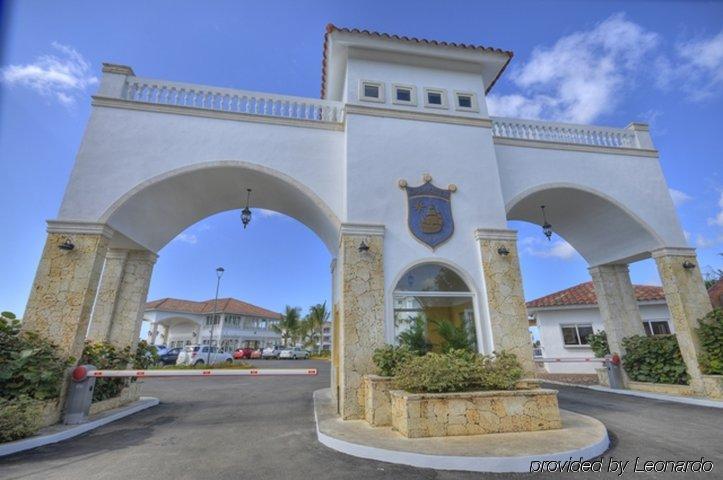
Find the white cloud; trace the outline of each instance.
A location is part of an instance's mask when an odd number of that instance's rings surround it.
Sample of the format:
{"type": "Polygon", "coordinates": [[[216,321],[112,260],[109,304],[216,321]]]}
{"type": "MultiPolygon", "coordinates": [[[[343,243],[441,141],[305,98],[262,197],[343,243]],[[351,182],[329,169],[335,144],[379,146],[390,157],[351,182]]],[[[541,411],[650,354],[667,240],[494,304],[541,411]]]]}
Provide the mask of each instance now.
{"type": "Polygon", "coordinates": [[[274,217],[283,216],[283,214],[279,212],[276,211],[257,208],[258,209],[254,209],[254,213],[258,215],[261,218],[267,218],[274,217]]]}
{"type": "Polygon", "coordinates": [[[29,88],[46,97],[53,98],[66,107],[74,105],[78,96],[84,92],[86,88],[97,83],[97,78],[92,75],[90,63],[74,48],[54,42],[51,47],[58,53],[43,55],[36,58],[34,62],[28,64],[10,65],[2,67],[1,76],[2,81],[9,85],[15,85],[29,88]]]}
{"type": "Polygon", "coordinates": [[[719,211],[717,212],[716,216],[712,218],[708,218],[707,222],[709,226],[718,226],[723,227],[723,192],[721,192],[718,202],[719,211]]]}
{"type": "Polygon", "coordinates": [[[659,73],[657,83],[659,87],[681,90],[693,101],[702,101],[723,90],[723,30],[715,36],[680,42],[676,45],[676,56],[672,59],[661,56],[658,60],[656,66],[659,73]]]}
{"type": "Polygon", "coordinates": [[[175,239],[175,240],[186,243],[194,245],[198,242],[198,237],[194,234],[184,233],[180,233],[175,239]]]}
{"type": "Polygon", "coordinates": [[[631,87],[635,73],[640,70],[640,61],[658,45],[660,39],[658,35],[627,19],[624,14],[615,14],[589,30],[576,32],[560,38],[552,47],[535,47],[528,62],[512,74],[511,80],[524,93],[511,95],[489,95],[488,102],[491,113],[495,115],[533,118],[544,118],[581,123],[588,123],[605,113],[613,111],[622,97],[621,92],[631,87]]]}
{"type": "Polygon", "coordinates": [[[691,196],[677,189],[669,188],[669,192],[672,200],[675,205],[679,206],[693,199],[691,196]]]}
{"type": "Polygon", "coordinates": [[[542,258],[553,258],[567,260],[574,258],[578,255],[577,251],[567,242],[563,240],[556,240],[552,242],[544,241],[536,237],[525,237],[520,242],[523,252],[531,256],[542,258]]]}

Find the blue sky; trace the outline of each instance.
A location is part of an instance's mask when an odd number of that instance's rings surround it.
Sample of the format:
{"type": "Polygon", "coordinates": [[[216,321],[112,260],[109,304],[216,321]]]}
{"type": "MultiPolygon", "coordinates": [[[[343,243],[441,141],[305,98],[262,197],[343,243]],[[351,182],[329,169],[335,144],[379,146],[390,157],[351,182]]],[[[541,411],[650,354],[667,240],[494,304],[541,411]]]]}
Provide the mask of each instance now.
{"type": "MultiPolygon", "coordinates": [[[[22,313],[45,237],[45,219],[55,217],[89,113],[89,96],[95,89],[102,61],[131,65],[140,76],[312,97],[318,97],[324,24],[329,23],[434,39],[489,45],[515,51],[514,61],[494,89],[490,104],[496,114],[622,126],[632,121],[648,121],[690,245],[697,247],[702,267],[721,267],[723,244],[723,145],[720,141],[723,109],[723,4],[711,2],[420,2],[326,2],[148,1],[61,2],[26,0],[2,2],[2,37],[0,41],[0,175],[3,201],[0,211],[0,308],[22,313]]],[[[258,211],[250,228],[241,232],[237,211],[220,213],[192,226],[159,253],[149,297],[212,298],[216,266],[226,267],[220,295],[233,296],[279,311],[286,304],[305,307],[330,297],[329,253],[311,231],[291,218],[258,211]]],[[[530,299],[589,279],[585,262],[560,238],[546,243],[537,226],[512,222],[511,227],[519,229],[526,296],[530,299]]],[[[652,260],[632,266],[633,282],[660,283],[652,260]]]]}

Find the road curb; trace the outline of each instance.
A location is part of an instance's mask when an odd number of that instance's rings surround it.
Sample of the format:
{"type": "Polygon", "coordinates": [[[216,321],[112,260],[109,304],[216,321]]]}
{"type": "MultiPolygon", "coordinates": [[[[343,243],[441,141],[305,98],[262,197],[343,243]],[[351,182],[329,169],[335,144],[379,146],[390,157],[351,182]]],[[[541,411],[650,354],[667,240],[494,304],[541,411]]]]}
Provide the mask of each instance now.
{"type": "Polygon", "coordinates": [[[684,404],[723,409],[723,401],[710,400],[708,399],[677,396],[653,393],[634,390],[620,389],[613,389],[596,385],[587,385],[570,383],[551,380],[541,379],[541,383],[547,383],[555,385],[559,385],[583,388],[596,391],[621,395],[633,396],[658,400],[684,404]]]}
{"type": "Polygon", "coordinates": [[[51,427],[51,429],[60,429],[51,433],[38,435],[28,438],[11,442],[0,444],[0,457],[5,456],[70,439],[97,428],[128,416],[159,404],[159,399],[154,397],[140,397],[139,400],[123,407],[105,412],[95,419],[79,425],[72,425],[51,427]]]}

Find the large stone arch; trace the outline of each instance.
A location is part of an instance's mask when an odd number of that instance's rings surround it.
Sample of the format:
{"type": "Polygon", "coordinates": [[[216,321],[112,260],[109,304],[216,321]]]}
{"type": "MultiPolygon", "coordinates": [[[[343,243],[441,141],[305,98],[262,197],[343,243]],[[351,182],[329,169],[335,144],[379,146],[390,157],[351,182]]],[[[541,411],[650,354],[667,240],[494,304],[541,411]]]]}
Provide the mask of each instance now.
{"type": "Polygon", "coordinates": [[[541,205],[545,205],[548,219],[553,226],[553,230],[574,247],[591,266],[609,263],[626,263],[649,257],[653,251],[665,246],[665,242],[659,233],[627,206],[613,197],[588,186],[568,183],[548,183],[534,186],[516,195],[507,201],[505,207],[508,220],[526,221],[535,224],[541,224],[542,220],[541,205]]]}
{"type": "Polygon", "coordinates": [[[253,163],[235,160],[223,160],[195,164],[175,169],[153,177],[137,185],[122,195],[101,214],[99,222],[108,225],[124,237],[152,251],[156,252],[187,227],[213,214],[228,210],[244,208],[246,199],[246,188],[252,188],[251,207],[276,211],[295,218],[316,233],[334,256],[337,248],[340,220],[327,204],[308,187],[279,171],[253,163]]]}

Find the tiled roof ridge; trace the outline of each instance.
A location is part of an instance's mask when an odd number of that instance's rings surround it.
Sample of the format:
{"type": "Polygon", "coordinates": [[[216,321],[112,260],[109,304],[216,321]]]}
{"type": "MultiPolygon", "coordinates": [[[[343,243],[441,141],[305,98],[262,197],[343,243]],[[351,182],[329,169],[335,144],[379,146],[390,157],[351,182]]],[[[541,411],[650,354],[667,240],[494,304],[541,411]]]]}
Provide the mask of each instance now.
{"type": "MultiPolygon", "coordinates": [[[[528,308],[537,308],[561,306],[584,305],[597,305],[597,298],[592,281],[587,281],[573,286],[532,300],[526,303],[528,308]]],[[[654,285],[643,285],[637,284],[632,286],[634,287],[637,302],[646,301],[656,301],[665,299],[663,287],[654,285]]]]}
{"type": "Polygon", "coordinates": [[[479,45],[424,39],[425,38],[411,37],[364,29],[341,27],[336,26],[332,23],[328,23],[325,28],[325,32],[323,48],[322,63],[321,90],[321,98],[324,99],[326,92],[326,84],[328,60],[328,49],[329,37],[332,32],[337,31],[347,33],[359,34],[405,42],[447,47],[462,48],[474,50],[480,50],[493,53],[499,53],[508,56],[508,59],[493,82],[488,86],[485,93],[488,93],[507,66],[514,54],[512,51],[479,45]]]}

